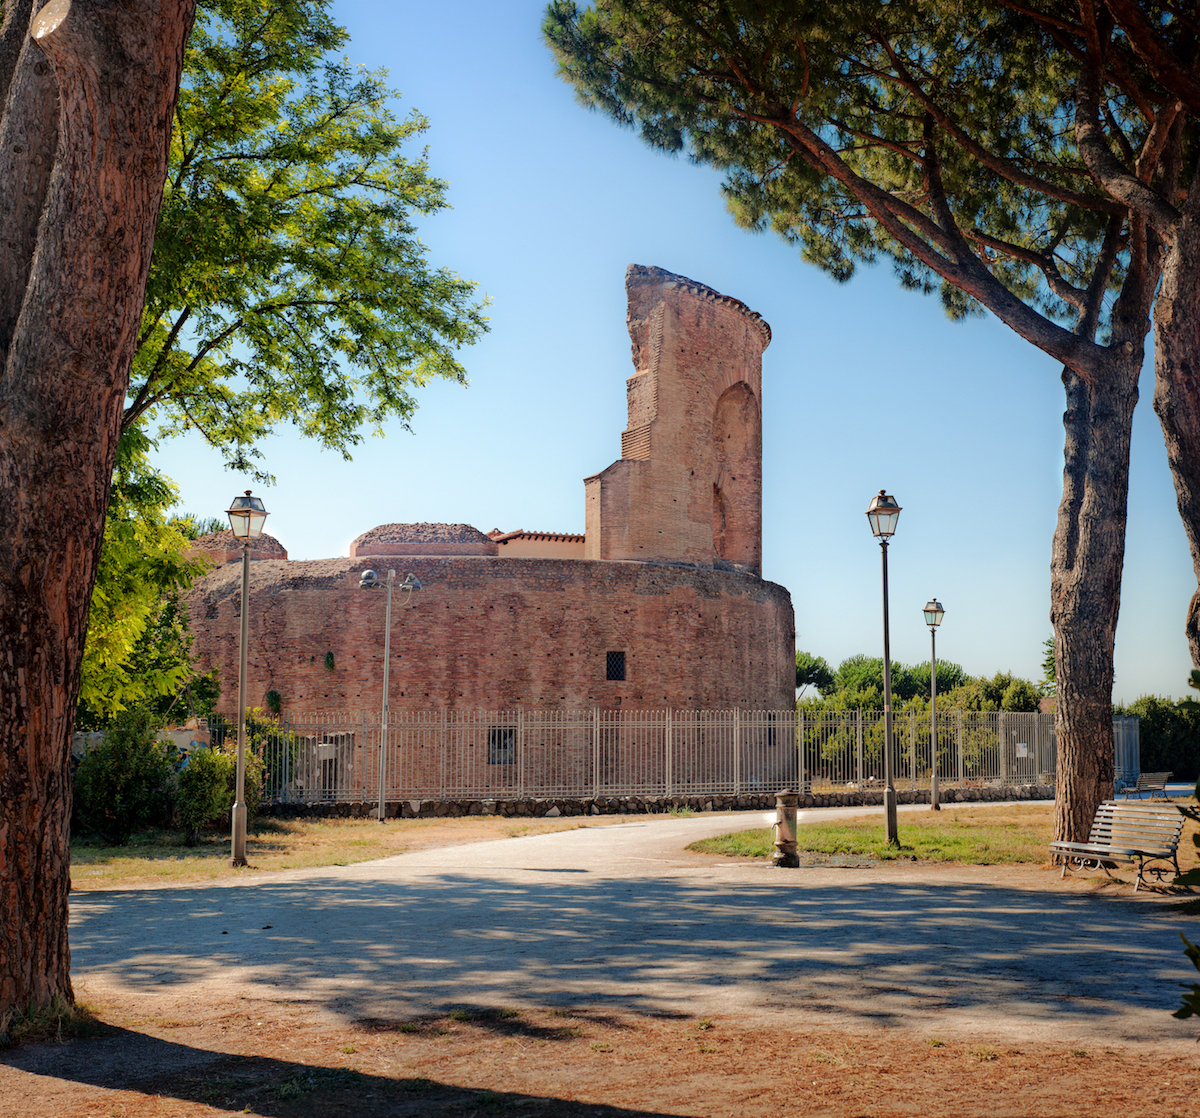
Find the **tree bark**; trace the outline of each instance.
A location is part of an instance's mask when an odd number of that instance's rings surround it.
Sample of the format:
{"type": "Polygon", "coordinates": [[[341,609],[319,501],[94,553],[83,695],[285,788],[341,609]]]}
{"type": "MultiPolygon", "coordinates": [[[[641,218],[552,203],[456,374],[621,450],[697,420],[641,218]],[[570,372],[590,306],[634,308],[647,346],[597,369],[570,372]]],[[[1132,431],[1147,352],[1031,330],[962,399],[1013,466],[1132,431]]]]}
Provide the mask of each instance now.
{"type": "MultiPolygon", "coordinates": [[[[1051,615],[1055,636],[1057,776],[1055,810],[1055,840],[1085,842],[1098,804],[1113,795],[1114,747],[1112,728],[1113,657],[1119,609],[1127,513],[1129,461],[1133,415],[1153,300],[1164,257],[1164,242],[1144,217],[1130,217],[1128,267],[1111,318],[1111,339],[1104,360],[1093,364],[1088,375],[1069,368],[1062,373],[1066,395],[1063,494],[1053,541],[1051,564],[1051,615]]],[[[1094,331],[1094,318],[1084,318],[1079,329],[1094,331]]]]}
{"type": "Polygon", "coordinates": [[[1051,618],[1055,633],[1057,781],[1055,807],[1055,839],[1085,842],[1097,806],[1112,795],[1114,771],[1112,716],[1113,653],[1118,615],[1124,549],[1130,440],[1140,361],[1115,362],[1109,375],[1090,385],[1068,369],[1062,374],[1066,390],[1064,486],[1053,543],[1051,569],[1051,618]]]}
{"type": "MultiPolygon", "coordinates": [[[[1186,533],[1197,581],[1200,586],[1200,168],[1193,180],[1172,247],[1165,262],[1161,289],[1155,307],[1156,346],[1154,407],[1161,424],[1177,498],[1177,504],[1186,533]]],[[[1191,597],[1185,625],[1193,665],[1200,669],[1200,589],[1191,597]]]]}
{"type": "MultiPolygon", "coordinates": [[[[39,92],[19,83],[27,61],[35,77],[37,60],[26,42],[16,64],[0,136],[16,123],[35,131],[56,121],[43,99],[58,89],[57,141],[48,146],[54,157],[32,240],[26,223],[13,242],[23,258],[0,272],[0,308],[17,306],[0,376],[0,643],[0,1014],[71,997],[67,932],[70,794],[69,747],[88,615],[129,368],[136,339],[166,168],[171,122],[195,0],[51,0],[29,21],[30,35],[54,79],[39,92]]],[[[21,190],[34,174],[28,151],[0,150],[0,197],[21,190]]]]}

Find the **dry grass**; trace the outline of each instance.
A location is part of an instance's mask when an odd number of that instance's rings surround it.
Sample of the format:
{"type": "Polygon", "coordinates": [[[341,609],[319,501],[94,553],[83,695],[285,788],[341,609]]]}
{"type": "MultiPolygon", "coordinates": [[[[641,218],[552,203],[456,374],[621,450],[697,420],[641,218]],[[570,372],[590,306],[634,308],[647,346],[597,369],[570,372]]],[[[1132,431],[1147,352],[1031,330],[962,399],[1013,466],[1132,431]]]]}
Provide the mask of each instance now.
{"type": "Polygon", "coordinates": [[[472,816],[464,818],[390,820],[382,825],[371,819],[259,819],[252,825],[247,842],[248,867],[233,869],[229,864],[229,834],[204,833],[199,844],[188,848],[177,834],[159,831],[136,835],[123,847],[106,846],[90,839],[72,841],[72,890],[128,888],[150,884],[203,882],[224,879],[229,875],[348,864],[384,858],[416,850],[627,822],[627,816],[604,815],[547,819],[472,816]]]}
{"type": "Polygon", "coordinates": [[[242,1113],[284,1118],[369,1114],[381,1118],[469,1118],[508,1114],[542,1118],[648,1118],[652,1115],[771,1117],[792,1114],[845,1118],[916,1118],[921,1115],[953,1115],[965,1118],[1041,1118],[1116,1113],[1132,1118],[1182,1118],[1195,1113],[1197,1056],[1103,1044],[1080,1049],[1071,1041],[1011,1044],[984,1032],[933,1037],[915,1030],[811,1028],[743,1023],[729,1017],[641,1016],[610,1007],[487,1009],[432,1017],[333,1024],[306,1006],[241,1001],[209,1006],[187,1025],[126,1016],[116,1004],[106,1014],[123,1029],[122,1050],[91,1057],[114,1062],[102,1074],[71,1074],[86,1050],[64,1051],[64,1071],[51,1080],[0,1066],[0,1093],[12,1118],[205,1118],[242,1113]],[[194,1057],[183,1069],[162,1065],[173,1044],[194,1057]],[[1153,1051],[1153,1075],[1146,1075],[1146,1060],[1153,1051]]]}
{"type": "MultiPolygon", "coordinates": [[[[1046,863],[1053,829],[1053,804],[1036,803],[1008,806],[957,807],[939,812],[904,812],[898,817],[899,849],[888,846],[883,838],[881,815],[803,824],[797,828],[797,850],[813,859],[850,856],[876,861],[905,860],[975,864],[1046,863]]],[[[755,829],[695,842],[688,848],[697,852],[738,857],[767,857],[773,852],[770,829],[755,829]]],[[[1188,819],[1179,850],[1180,866],[1184,871],[1200,863],[1200,855],[1193,840],[1198,824],[1188,819]]]]}

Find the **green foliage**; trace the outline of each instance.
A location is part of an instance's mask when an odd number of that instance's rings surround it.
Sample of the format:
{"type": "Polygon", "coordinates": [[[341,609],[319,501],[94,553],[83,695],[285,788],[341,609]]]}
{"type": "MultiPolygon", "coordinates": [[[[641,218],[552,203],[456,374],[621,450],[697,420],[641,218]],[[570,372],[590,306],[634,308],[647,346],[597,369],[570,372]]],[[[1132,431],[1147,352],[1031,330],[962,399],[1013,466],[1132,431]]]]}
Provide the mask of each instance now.
{"type": "Polygon", "coordinates": [[[233,789],[236,773],[236,757],[205,748],[192,751],[183,769],[179,772],[176,799],[176,823],[184,832],[187,845],[195,845],[201,829],[229,814],[233,804],[233,789]]]}
{"type": "MultiPolygon", "coordinates": [[[[1048,28],[1015,5],[914,0],[900,4],[717,0],[597,0],[585,10],[571,0],[552,0],[542,29],[566,79],[584,104],[638,129],[646,143],[724,172],[723,192],[735,222],[751,230],[772,230],[838,281],[848,280],[858,264],[889,259],[902,287],[938,296],[951,319],[979,313],[982,302],[1011,323],[1018,299],[1026,338],[1041,330],[1037,344],[1068,344],[1054,324],[1076,322],[1090,281],[1116,288],[1123,280],[1126,257],[1109,274],[1100,249],[1112,205],[1088,175],[1070,125],[1082,51],[1063,20],[1048,28]]],[[[1105,81],[1103,130],[1136,152],[1149,136],[1150,123],[1121,83],[1105,81]]]]}
{"type": "Polygon", "coordinates": [[[188,524],[166,518],[166,512],[176,499],[176,488],[149,464],[150,441],[135,427],[121,439],[106,520],[104,544],[93,594],[83,663],[77,726],[88,729],[105,727],[126,709],[174,696],[191,678],[190,639],[181,607],[181,594],[205,569],[204,559],[187,559],[188,524]]]}
{"type": "MultiPolygon", "coordinates": [[[[845,658],[832,673],[828,687],[821,687],[821,698],[803,700],[803,707],[814,710],[879,710],[883,708],[884,685],[882,657],[858,654],[845,658]]],[[[909,666],[893,660],[891,670],[893,706],[897,709],[928,709],[930,695],[930,666],[927,661],[909,666]]],[[[951,661],[939,660],[937,666],[938,704],[947,703],[947,709],[955,705],[953,695],[971,679],[961,666],[951,661]]]]}
{"type": "Polygon", "coordinates": [[[1044,652],[1042,665],[1043,669],[1043,679],[1039,688],[1041,695],[1045,697],[1052,697],[1056,695],[1056,677],[1055,640],[1052,635],[1043,642],[1043,648],[1044,652]]]}
{"type": "Polygon", "coordinates": [[[266,692],[264,696],[264,702],[266,709],[274,716],[279,716],[282,706],[282,696],[278,690],[272,689],[266,692]]]}
{"type": "Polygon", "coordinates": [[[284,420],[347,457],[365,425],[377,427],[390,416],[407,421],[416,405],[408,390],[437,377],[466,381],[454,352],[487,330],[473,283],[430,265],[415,222],[446,207],[446,184],[430,175],[424,153],[404,154],[428,127],[419,113],[397,120],[383,73],[368,73],[332,56],[348,36],[329,16],[330,0],[202,0],[187,50],[138,351],[134,360],[124,431],[146,417],[157,417],[165,434],[197,429],[241,472],[251,472],[256,443],[284,420]]]}
{"type": "Polygon", "coordinates": [[[807,686],[815,686],[821,693],[833,687],[834,679],[833,674],[826,660],[822,657],[798,650],[795,654],[796,688],[802,693],[807,686]]]}
{"type": "Polygon", "coordinates": [[[327,651],[324,658],[324,665],[327,671],[334,671],[336,666],[333,651],[327,651]]]}
{"type": "Polygon", "coordinates": [[[992,678],[980,677],[969,678],[946,694],[944,700],[948,708],[979,711],[1037,712],[1041,696],[1036,684],[1006,672],[997,672],[992,678]]]}
{"type": "Polygon", "coordinates": [[[152,717],[144,710],[127,711],[106,733],[104,741],[84,757],[75,773],[74,794],[75,821],[80,829],[94,832],[111,845],[124,845],[134,832],[153,826],[164,826],[169,822],[172,805],[175,750],[169,743],[159,743],[152,717]]]}
{"type": "Polygon", "coordinates": [[[1171,771],[1178,779],[1195,780],[1200,774],[1200,710],[1187,708],[1184,701],[1176,702],[1169,698],[1146,695],[1127,705],[1114,707],[1114,715],[1136,715],[1140,720],[1139,731],[1140,768],[1146,772],[1171,771]]]}

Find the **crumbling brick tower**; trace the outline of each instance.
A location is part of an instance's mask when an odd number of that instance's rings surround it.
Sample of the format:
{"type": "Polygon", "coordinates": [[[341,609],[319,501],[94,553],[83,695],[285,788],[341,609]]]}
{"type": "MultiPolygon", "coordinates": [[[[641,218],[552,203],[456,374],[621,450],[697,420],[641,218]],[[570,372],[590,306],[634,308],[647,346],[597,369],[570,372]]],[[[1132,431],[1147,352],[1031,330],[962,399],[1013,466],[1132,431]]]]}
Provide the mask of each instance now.
{"type": "Polygon", "coordinates": [[[628,321],[635,374],[627,380],[628,425],[622,436],[622,458],[586,481],[586,558],[686,563],[757,574],[761,571],[762,505],[761,472],[761,358],[771,336],[768,324],[741,302],[659,268],[631,265],[627,271],[628,321]]]}

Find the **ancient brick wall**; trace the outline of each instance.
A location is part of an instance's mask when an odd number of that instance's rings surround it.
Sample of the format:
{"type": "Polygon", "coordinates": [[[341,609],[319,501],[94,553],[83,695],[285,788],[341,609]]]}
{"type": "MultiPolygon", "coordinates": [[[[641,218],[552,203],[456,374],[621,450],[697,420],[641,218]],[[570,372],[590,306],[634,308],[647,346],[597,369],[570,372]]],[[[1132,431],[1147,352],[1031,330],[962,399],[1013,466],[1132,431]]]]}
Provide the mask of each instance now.
{"type": "Polygon", "coordinates": [[[676,562],[761,571],[761,357],[771,337],[768,325],[744,304],[693,281],[656,268],[631,266],[627,272],[628,322],[635,373],[627,382],[628,426],[622,436],[622,458],[585,482],[587,558],[676,562]]]}
{"type": "MultiPolygon", "coordinates": [[[[405,560],[425,586],[407,602],[396,592],[393,603],[391,703],[394,707],[491,709],[604,707],[781,709],[792,705],[794,693],[794,621],[789,596],[784,588],[741,572],[652,564],[574,560],[449,557],[405,560]],[[625,652],[626,679],[608,680],[608,652],[625,652]]],[[[381,704],[385,590],[359,590],[359,572],[376,562],[362,558],[296,562],[260,562],[252,565],[248,696],[257,705],[268,690],[277,690],[287,711],[376,710],[381,704]]],[[[208,575],[187,596],[196,651],[202,665],[221,670],[224,709],[231,710],[237,698],[240,567],[231,564],[208,575]]]]}

